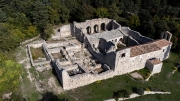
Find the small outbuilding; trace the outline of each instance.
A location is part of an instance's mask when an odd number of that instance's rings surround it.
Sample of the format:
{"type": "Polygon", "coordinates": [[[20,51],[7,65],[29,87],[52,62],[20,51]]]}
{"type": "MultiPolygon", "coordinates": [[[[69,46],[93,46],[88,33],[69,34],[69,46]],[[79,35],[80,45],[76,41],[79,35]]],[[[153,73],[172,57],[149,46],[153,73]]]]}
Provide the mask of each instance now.
{"type": "Polygon", "coordinates": [[[161,72],[162,64],[163,64],[160,60],[156,58],[152,58],[152,59],[147,60],[146,65],[147,68],[152,71],[152,74],[160,73],[161,72]]]}

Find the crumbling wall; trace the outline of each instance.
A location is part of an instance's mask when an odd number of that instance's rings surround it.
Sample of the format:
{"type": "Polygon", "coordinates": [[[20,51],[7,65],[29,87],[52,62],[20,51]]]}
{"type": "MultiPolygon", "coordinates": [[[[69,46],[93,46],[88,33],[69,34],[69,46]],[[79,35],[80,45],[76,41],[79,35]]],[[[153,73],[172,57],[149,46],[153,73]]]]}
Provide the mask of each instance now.
{"type": "Polygon", "coordinates": [[[114,72],[111,70],[109,70],[102,73],[98,74],[83,73],[85,74],[78,74],[74,76],[70,76],[66,73],[68,72],[63,71],[63,76],[62,74],[63,78],[63,88],[64,90],[68,90],[79,87],[86,85],[87,85],[96,81],[100,80],[109,79],[107,78],[112,78],[114,76],[114,72]]]}
{"type": "Polygon", "coordinates": [[[52,36],[52,38],[56,38],[54,39],[61,37],[66,37],[71,36],[71,24],[67,24],[69,25],[65,25],[55,28],[54,30],[55,34],[56,35],[52,36]]]}
{"type": "MultiPolygon", "coordinates": [[[[76,28],[78,29],[82,29],[82,32],[85,34],[89,34],[98,33],[102,30],[110,30],[120,28],[121,26],[114,20],[106,18],[97,18],[99,19],[86,20],[85,22],[81,22],[79,23],[75,22],[73,23],[76,28]]],[[[76,30],[75,32],[77,32],[76,30]]]]}
{"type": "Polygon", "coordinates": [[[57,43],[53,42],[55,43],[48,43],[47,46],[48,48],[52,48],[65,46],[66,46],[70,44],[67,42],[55,42],[57,43]]]}
{"type": "Polygon", "coordinates": [[[164,47],[162,47],[161,51],[161,55],[160,60],[162,61],[168,58],[169,56],[170,51],[172,44],[169,45],[164,47]]]}
{"type": "Polygon", "coordinates": [[[141,44],[146,43],[152,41],[153,41],[153,39],[146,37],[140,34],[139,32],[132,30],[128,27],[121,27],[121,31],[124,33],[128,34],[129,35],[137,41],[139,41],[137,42],[141,44]]]}
{"type": "Polygon", "coordinates": [[[128,36],[127,39],[127,44],[125,45],[130,46],[139,45],[139,43],[134,39],[130,36],[128,36]]]}
{"type": "MultiPolygon", "coordinates": [[[[30,59],[31,65],[34,66],[42,65],[49,64],[51,62],[49,60],[40,62],[34,63],[32,56],[30,47],[39,48],[40,47],[43,45],[41,43],[41,46],[40,45],[40,44],[35,45],[37,44],[30,44],[28,45],[27,46],[30,59]]],[[[46,55],[46,54],[45,53],[45,55],[46,55]]],[[[46,58],[47,60],[47,57],[46,58]]]]}

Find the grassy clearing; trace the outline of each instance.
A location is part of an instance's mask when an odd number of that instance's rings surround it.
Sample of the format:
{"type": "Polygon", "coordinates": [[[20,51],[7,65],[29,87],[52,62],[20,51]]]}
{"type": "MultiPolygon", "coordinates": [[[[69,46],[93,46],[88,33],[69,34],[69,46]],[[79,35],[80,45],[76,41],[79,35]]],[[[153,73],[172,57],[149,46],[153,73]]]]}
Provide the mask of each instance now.
{"type": "Polygon", "coordinates": [[[45,58],[45,56],[43,51],[41,47],[39,48],[35,48],[31,47],[32,58],[35,60],[39,58],[40,57],[41,58],[45,58]]]}
{"type": "MultiPolygon", "coordinates": [[[[21,92],[22,98],[24,98],[28,101],[38,101],[39,98],[41,98],[41,94],[38,92],[37,91],[35,85],[32,84],[29,79],[28,76],[27,72],[25,68],[23,68],[21,78],[22,76],[21,87],[21,92]]],[[[31,69],[30,73],[32,71],[31,69]]]]}
{"type": "Polygon", "coordinates": [[[146,79],[150,76],[151,72],[148,68],[144,67],[146,68],[144,68],[140,70],[135,71],[142,75],[144,79],[146,79]]]}
{"type": "Polygon", "coordinates": [[[171,68],[175,65],[177,58],[177,54],[173,53],[171,53],[169,59],[165,60],[162,68],[162,72],[156,75],[153,75],[148,82],[140,82],[132,80],[126,75],[117,76],[113,78],[111,78],[107,80],[103,80],[100,82],[96,82],[86,86],[77,88],[77,89],[66,91],[65,94],[70,96],[76,100],[81,101],[101,101],[107,99],[109,99],[113,97],[113,93],[118,91],[119,90],[124,89],[130,91],[130,93],[132,93],[132,89],[133,87],[152,88],[156,88],[161,89],[167,91],[169,91],[173,94],[167,95],[147,95],[129,100],[126,101],[146,101],[144,100],[151,101],[160,101],[158,100],[165,101],[175,101],[180,100],[179,96],[180,88],[180,82],[179,77],[180,79],[180,74],[179,72],[175,72],[174,74],[171,73],[173,69],[171,68]]]}

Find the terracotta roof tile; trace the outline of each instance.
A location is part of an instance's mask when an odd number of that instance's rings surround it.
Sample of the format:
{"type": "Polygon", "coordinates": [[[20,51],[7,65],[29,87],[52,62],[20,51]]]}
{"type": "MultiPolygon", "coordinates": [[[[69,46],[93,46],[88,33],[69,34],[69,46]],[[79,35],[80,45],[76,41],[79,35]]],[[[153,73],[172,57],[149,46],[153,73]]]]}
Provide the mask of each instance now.
{"type": "Polygon", "coordinates": [[[130,56],[132,57],[147,53],[159,50],[161,50],[161,48],[170,44],[172,43],[164,39],[159,39],[161,40],[156,40],[148,43],[135,46],[131,47],[130,53],[131,51],[130,56]]]}
{"type": "Polygon", "coordinates": [[[162,63],[161,61],[156,58],[148,60],[150,62],[154,65],[162,63]]]}

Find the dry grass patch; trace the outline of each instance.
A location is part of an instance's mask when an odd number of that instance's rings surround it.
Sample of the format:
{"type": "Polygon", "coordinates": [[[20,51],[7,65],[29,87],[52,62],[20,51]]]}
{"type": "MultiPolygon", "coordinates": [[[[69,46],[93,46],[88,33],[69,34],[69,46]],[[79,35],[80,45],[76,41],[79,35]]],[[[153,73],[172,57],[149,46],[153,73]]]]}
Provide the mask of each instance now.
{"type": "Polygon", "coordinates": [[[35,48],[31,47],[31,51],[33,60],[37,60],[39,58],[45,58],[44,52],[43,51],[41,47],[39,48],[35,48]]]}

